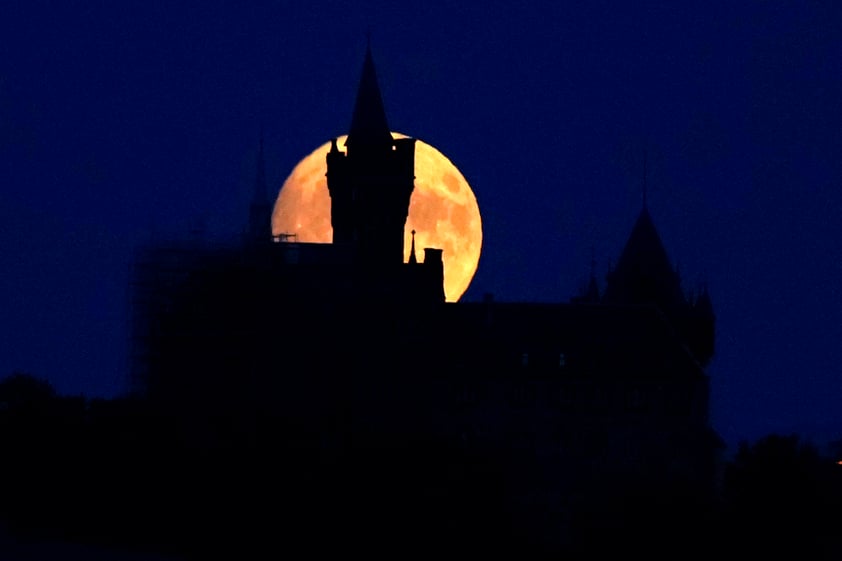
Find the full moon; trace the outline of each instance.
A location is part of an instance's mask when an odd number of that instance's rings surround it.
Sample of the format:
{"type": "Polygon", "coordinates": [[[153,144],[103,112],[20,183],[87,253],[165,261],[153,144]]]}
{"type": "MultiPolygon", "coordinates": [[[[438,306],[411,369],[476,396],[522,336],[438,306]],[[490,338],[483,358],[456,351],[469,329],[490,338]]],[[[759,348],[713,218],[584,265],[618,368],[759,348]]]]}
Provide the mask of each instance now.
{"type": "MultiPolygon", "coordinates": [[[[476,198],[468,182],[452,162],[436,149],[420,140],[415,141],[415,187],[411,196],[404,236],[404,262],[408,261],[411,245],[411,232],[415,230],[416,257],[420,263],[424,258],[423,248],[438,248],[443,250],[445,299],[449,302],[457,302],[467,289],[477,269],[482,241],[481,218],[476,198]]],[[[304,242],[330,243],[332,239],[330,200],[326,179],[326,155],[330,149],[330,142],[326,142],[299,162],[282,185],[272,214],[272,231],[275,236],[292,236],[295,241],[304,242]]],[[[337,145],[343,147],[347,134],[337,138],[337,145]]],[[[394,138],[407,138],[404,134],[392,132],[394,138]]]]}

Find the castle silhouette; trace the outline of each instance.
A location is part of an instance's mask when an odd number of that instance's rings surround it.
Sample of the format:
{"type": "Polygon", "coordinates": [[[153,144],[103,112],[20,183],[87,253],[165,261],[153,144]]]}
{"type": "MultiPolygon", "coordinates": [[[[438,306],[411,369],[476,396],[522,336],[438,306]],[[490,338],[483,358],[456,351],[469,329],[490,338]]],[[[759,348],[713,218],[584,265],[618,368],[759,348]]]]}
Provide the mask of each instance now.
{"type": "MultiPolygon", "coordinates": [[[[340,147],[334,139],[326,159],[334,242],[327,244],[303,243],[270,232],[273,201],[268,196],[261,137],[254,196],[242,242],[224,246],[190,238],[139,248],[133,274],[133,389],[175,421],[184,440],[199,448],[238,447],[257,440],[279,441],[329,460],[348,487],[365,480],[370,496],[385,497],[391,493],[376,486],[403,473],[401,492],[418,499],[417,486],[440,498],[440,504],[479,522],[467,525],[475,533],[503,526],[547,550],[575,542],[597,517],[607,528],[618,504],[647,503],[687,515],[670,500],[702,500],[713,492],[720,442],[709,421],[709,379],[705,369],[714,354],[715,315],[707,289],[687,297],[645,203],[602,291],[593,269],[586,291],[558,303],[502,302],[488,296],[481,302],[445,302],[441,249],[427,248],[419,261],[414,243],[408,263],[403,260],[404,230],[414,178],[414,138],[392,138],[369,46],[366,52],[347,141],[340,147]],[[458,467],[467,475],[455,489],[434,476],[443,466],[458,467]],[[505,508],[488,508],[489,497],[505,496],[505,508]],[[466,479],[480,486],[465,496],[466,479]],[[510,517],[504,525],[493,513],[510,517]]],[[[413,523],[426,529],[431,522],[420,516],[413,523]]]]}

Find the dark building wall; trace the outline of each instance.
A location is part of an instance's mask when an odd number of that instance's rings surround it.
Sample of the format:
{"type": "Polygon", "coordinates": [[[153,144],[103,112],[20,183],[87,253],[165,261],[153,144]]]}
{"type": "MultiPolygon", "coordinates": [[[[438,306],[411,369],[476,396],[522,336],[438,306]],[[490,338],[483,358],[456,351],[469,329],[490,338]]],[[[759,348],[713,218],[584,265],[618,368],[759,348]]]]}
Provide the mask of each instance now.
{"type": "Polygon", "coordinates": [[[448,303],[428,295],[441,285],[440,273],[409,264],[396,268],[394,276],[378,279],[392,288],[378,292],[370,277],[377,271],[355,263],[341,245],[273,244],[198,251],[190,258],[174,260],[172,251],[145,253],[137,290],[139,384],[152,404],[176,418],[184,443],[210,449],[261,441],[278,442],[320,457],[339,458],[334,468],[367,481],[383,457],[402,458],[392,475],[402,481],[431,477],[451,461],[461,466],[466,457],[481,458],[487,484],[505,495],[505,510],[538,526],[522,529],[553,537],[553,548],[572,537],[580,509],[621,497],[631,489],[711,488],[717,441],[708,424],[708,376],[657,308],[650,305],[482,303],[448,303]]]}

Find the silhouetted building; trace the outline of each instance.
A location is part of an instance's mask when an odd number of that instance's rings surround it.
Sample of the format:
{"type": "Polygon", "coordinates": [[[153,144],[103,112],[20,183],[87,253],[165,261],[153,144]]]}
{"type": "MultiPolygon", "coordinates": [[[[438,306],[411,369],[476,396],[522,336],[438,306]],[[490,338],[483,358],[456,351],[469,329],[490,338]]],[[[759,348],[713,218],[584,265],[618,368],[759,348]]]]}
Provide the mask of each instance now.
{"type": "Polygon", "coordinates": [[[301,243],[271,238],[261,146],[248,235],[243,243],[220,247],[185,242],[142,248],[136,261],[134,293],[134,378],[138,393],[181,419],[185,438],[209,446],[258,438],[272,426],[307,449],[338,456],[361,450],[389,450],[430,443],[494,458],[520,529],[533,540],[547,539],[547,548],[572,541],[583,511],[635,489],[711,491],[718,439],[709,425],[707,364],[714,352],[714,313],[707,290],[689,301],[645,206],[601,295],[593,269],[586,292],[568,303],[444,302],[441,250],[426,247],[423,262],[417,260],[413,233],[410,261],[403,263],[404,230],[414,178],[414,139],[392,139],[370,53],[367,49],[345,152],[333,141],[326,160],[334,243],[301,243]]]}
{"type": "Polygon", "coordinates": [[[370,48],[366,54],[349,133],[345,142],[346,152],[340,152],[334,138],[327,159],[327,184],[331,199],[331,220],[334,244],[349,244],[355,247],[359,259],[372,267],[392,266],[403,263],[404,228],[408,213],[410,197],[414,187],[414,172],[415,138],[393,139],[386,118],[370,48]]]}

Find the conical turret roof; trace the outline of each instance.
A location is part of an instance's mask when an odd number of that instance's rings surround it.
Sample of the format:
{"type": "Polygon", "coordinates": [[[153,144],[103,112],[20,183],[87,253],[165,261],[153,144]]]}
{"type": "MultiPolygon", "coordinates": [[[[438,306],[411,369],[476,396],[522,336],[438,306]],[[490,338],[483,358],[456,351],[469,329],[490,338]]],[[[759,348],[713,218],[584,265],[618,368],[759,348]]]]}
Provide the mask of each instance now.
{"type": "Polygon", "coordinates": [[[641,211],[614,270],[609,276],[605,293],[605,300],[609,302],[630,303],[657,303],[663,308],[669,308],[686,302],[681,291],[679,277],[673,268],[667,253],[647,208],[645,206],[641,211]]]}
{"type": "Polygon", "coordinates": [[[664,246],[648,210],[643,208],[634,226],[616,266],[615,271],[618,275],[627,270],[631,272],[635,270],[661,274],[673,274],[673,269],[664,246]]]}

